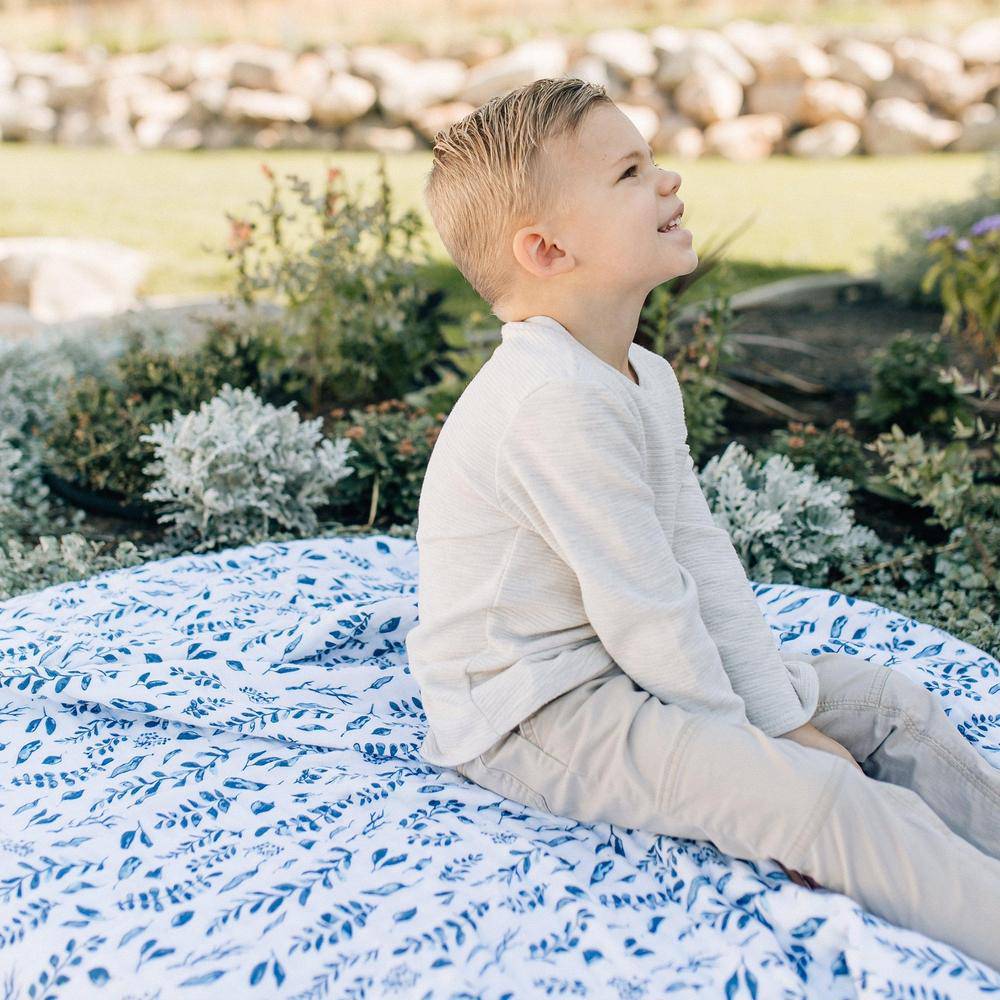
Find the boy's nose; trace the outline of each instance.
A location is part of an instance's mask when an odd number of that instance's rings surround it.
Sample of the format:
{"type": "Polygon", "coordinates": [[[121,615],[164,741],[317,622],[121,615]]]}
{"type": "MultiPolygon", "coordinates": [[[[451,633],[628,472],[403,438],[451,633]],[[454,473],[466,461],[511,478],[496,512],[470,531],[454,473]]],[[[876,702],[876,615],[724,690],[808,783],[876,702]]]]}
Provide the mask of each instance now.
{"type": "Polygon", "coordinates": [[[664,171],[663,181],[667,195],[672,194],[679,189],[681,182],[681,176],[675,171],[664,171]]]}

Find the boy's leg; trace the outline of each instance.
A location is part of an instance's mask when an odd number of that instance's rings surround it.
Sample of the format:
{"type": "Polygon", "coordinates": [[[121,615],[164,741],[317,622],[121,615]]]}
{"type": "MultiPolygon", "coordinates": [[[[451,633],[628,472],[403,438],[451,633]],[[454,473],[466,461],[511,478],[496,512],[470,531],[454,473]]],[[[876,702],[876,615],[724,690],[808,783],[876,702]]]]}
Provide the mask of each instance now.
{"type": "Polygon", "coordinates": [[[896,668],[870,663],[857,656],[834,652],[811,657],[821,687],[816,711],[810,722],[827,735],[843,745],[871,778],[904,787],[916,793],[951,830],[994,858],[1000,858],[1000,769],[992,767],[959,731],[943,710],[940,698],[896,668]]]}
{"type": "Polygon", "coordinates": [[[750,724],[738,725],[664,704],[621,672],[593,679],[546,704],[480,758],[463,766],[472,780],[502,794],[583,822],[603,821],[675,836],[711,840],[724,852],[746,859],[775,859],[819,882],[824,888],[846,894],[883,919],[939,939],[996,968],[1000,968],[1000,863],[948,829],[920,797],[910,789],[868,778],[841,757],[780,738],[770,738],[750,724]]]}

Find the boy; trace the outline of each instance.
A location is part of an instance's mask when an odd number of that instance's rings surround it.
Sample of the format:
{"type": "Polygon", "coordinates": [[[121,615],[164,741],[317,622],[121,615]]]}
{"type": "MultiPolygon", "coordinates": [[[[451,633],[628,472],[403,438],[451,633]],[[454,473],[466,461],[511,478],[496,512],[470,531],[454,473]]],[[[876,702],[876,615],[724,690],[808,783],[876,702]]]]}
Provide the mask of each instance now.
{"type": "Polygon", "coordinates": [[[794,876],[849,895],[883,918],[934,936],[1000,968],[1000,777],[956,730],[933,695],[898,671],[837,652],[808,657],[780,653],[727,533],[713,522],[688,449],[680,388],[668,361],[632,341],[643,303],[653,287],[698,265],[691,232],[681,227],[680,176],[653,163],[649,146],[600,85],[547,78],[492,100],[437,136],[425,196],[435,225],[458,267],[502,322],[501,343],[464,390],[443,426],[427,467],[418,509],[419,620],[406,639],[429,724],[421,752],[425,762],[448,766],[490,791],[559,815],[706,840],[736,857],[777,859],[794,876]]]}

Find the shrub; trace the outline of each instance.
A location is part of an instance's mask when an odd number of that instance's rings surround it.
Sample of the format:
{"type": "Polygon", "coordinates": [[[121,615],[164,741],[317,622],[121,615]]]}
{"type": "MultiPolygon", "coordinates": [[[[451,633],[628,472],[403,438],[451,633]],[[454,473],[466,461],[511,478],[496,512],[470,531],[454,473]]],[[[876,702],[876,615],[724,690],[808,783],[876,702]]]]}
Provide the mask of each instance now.
{"type": "Polygon", "coordinates": [[[925,232],[929,250],[936,258],[921,281],[921,288],[925,293],[938,286],[945,310],[942,332],[953,333],[966,340],[989,364],[1000,360],[1000,214],[993,214],[980,219],[971,225],[965,235],[957,238],[951,226],[944,226],[925,232]]]}
{"type": "Polygon", "coordinates": [[[275,525],[303,536],[315,534],[318,524],[315,509],[326,501],[326,491],[352,472],[345,462],[351,445],[348,439],[321,441],[320,419],[302,423],[291,402],[281,409],[263,402],[249,389],[235,389],[227,384],[215,398],[202,404],[197,412],[175,413],[171,422],[154,424],[144,439],[154,445],[156,458],[145,471],[156,479],[144,499],[166,504],[159,521],[173,523],[172,536],[200,551],[223,545],[253,544],[270,538],[275,525]]]}
{"type": "Polygon", "coordinates": [[[941,525],[948,533],[946,541],[935,545],[909,538],[873,563],[852,568],[837,585],[839,589],[898,610],[909,616],[947,630],[995,656],[1000,656],[1000,442],[996,439],[997,425],[988,426],[978,417],[973,425],[955,421],[955,439],[944,446],[926,443],[920,434],[906,435],[897,425],[868,446],[889,463],[885,480],[918,505],[932,509],[929,523],[941,525]]]}
{"type": "Polygon", "coordinates": [[[703,308],[687,334],[682,333],[675,325],[670,325],[664,346],[680,385],[689,447],[696,464],[712,448],[725,433],[724,417],[726,398],[717,388],[717,378],[721,365],[731,360],[739,352],[729,338],[733,317],[729,297],[715,296],[703,308]]]}
{"type": "Polygon", "coordinates": [[[16,538],[0,539],[0,600],[5,600],[18,595],[61,583],[85,579],[107,570],[140,564],[156,557],[155,550],[139,549],[132,541],[121,541],[112,549],[105,543],[88,539],[78,533],[68,533],[61,536],[44,535],[31,547],[16,538]]]}
{"type": "Polygon", "coordinates": [[[820,478],[827,479],[839,476],[851,483],[851,490],[866,474],[867,457],[862,442],[855,437],[852,423],[845,419],[837,419],[830,428],[817,428],[812,422],[789,421],[786,429],[773,430],[767,448],[762,450],[762,454],[785,454],[797,469],[811,464],[820,478]]]}
{"type": "Polygon", "coordinates": [[[910,331],[904,331],[872,355],[872,384],[869,391],[859,394],[855,407],[855,419],[877,431],[887,430],[893,422],[910,431],[947,430],[955,417],[967,415],[967,405],[950,382],[941,377],[949,358],[947,349],[939,333],[928,337],[916,336],[910,331]]]}
{"type": "Polygon", "coordinates": [[[69,514],[58,500],[54,503],[43,480],[44,458],[43,434],[51,424],[58,405],[56,401],[59,382],[67,373],[66,365],[50,365],[51,357],[24,344],[0,345],[0,481],[0,540],[7,535],[32,536],[55,527],[67,527],[79,521],[82,511],[69,514]]]}
{"type": "Polygon", "coordinates": [[[331,502],[331,508],[339,517],[354,523],[370,525],[404,524],[414,522],[417,517],[420,491],[431,452],[446,417],[444,411],[431,415],[425,408],[412,406],[401,400],[388,400],[352,410],[348,416],[342,407],[331,412],[332,432],[350,439],[355,452],[350,461],[355,475],[345,482],[331,502]]]}
{"type": "Polygon", "coordinates": [[[921,282],[933,260],[924,233],[943,226],[965,231],[983,217],[1000,212],[1000,151],[989,154],[984,171],[976,181],[972,195],[965,199],[947,202],[936,200],[919,209],[909,207],[896,213],[895,222],[897,246],[877,248],[874,255],[875,272],[887,294],[909,304],[941,305],[940,290],[921,290],[921,282]]]}
{"type": "Polygon", "coordinates": [[[52,421],[46,437],[48,465],[56,475],[96,492],[141,507],[140,498],[152,484],[145,470],[154,453],[144,437],[154,422],[167,420],[175,409],[186,413],[214,396],[226,383],[238,387],[252,386],[268,402],[284,402],[288,394],[285,362],[280,343],[267,331],[253,333],[229,320],[212,320],[201,343],[192,350],[178,350],[164,346],[166,334],[158,330],[148,334],[128,333],[122,351],[99,373],[88,373],[69,379],[60,399],[61,409],[52,421]]]}
{"type": "Polygon", "coordinates": [[[773,455],[761,464],[741,443],[731,442],[721,456],[713,456],[698,475],[716,523],[727,530],[749,576],[758,581],[789,583],[822,587],[842,565],[857,561],[861,554],[883,545],[871,529],[854,524],[849,502],[850,481],[837,477],[821,482],[810,465],[798,471],[786,455],[773,455]]]}
{"type": "Polygon", "coordinates": [[[271,197],[264,209],[265,225],[231,216],[232,229],[226,257],[235,260],[237,272],[236,295],[248,305],[262,291],[285,310],[280,324],[298,381],[290,387],[308,414],[318,415],[324,406],[360,404],[395,397],[437,379],[436,361],[450,349],[441,329],[443,291],[422,286],[410,246],[423,227],[422,216],[412,209],[394,219],[383,157],[378,157],[379,196],[372,205],[361,205],[356,197],[334,186],[342,172],[334,167],[328,171],[326,189],[314,198],[309,183],[294,174],[287,174],[314,230],[300,247],[290,242],[286,221],[298,217],[285,210],[273,172],[264,163],[261,168],[271,184],[271,197]]]}

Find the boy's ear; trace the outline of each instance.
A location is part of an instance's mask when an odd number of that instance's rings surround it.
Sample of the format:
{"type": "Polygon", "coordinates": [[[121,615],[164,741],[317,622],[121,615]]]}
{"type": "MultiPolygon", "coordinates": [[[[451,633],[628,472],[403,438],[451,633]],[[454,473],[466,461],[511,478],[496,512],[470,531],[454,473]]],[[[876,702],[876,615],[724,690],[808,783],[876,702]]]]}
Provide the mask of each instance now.
{"type": "Polygon", "coordinates": [[[532,227],[523,227],[514,234],[512,249],[515,259],[528,273],[540,278],[566,273],[575,266],[575,260],[570,251],[561,246],[559,240],[551,239],[544,233],[532,227]]]}

